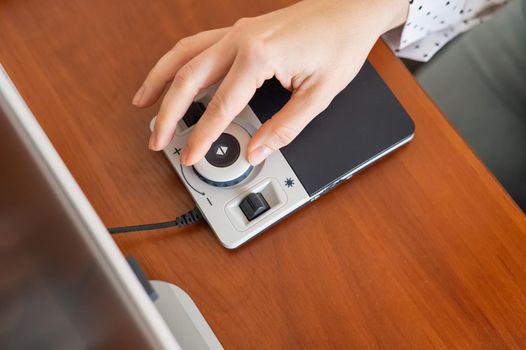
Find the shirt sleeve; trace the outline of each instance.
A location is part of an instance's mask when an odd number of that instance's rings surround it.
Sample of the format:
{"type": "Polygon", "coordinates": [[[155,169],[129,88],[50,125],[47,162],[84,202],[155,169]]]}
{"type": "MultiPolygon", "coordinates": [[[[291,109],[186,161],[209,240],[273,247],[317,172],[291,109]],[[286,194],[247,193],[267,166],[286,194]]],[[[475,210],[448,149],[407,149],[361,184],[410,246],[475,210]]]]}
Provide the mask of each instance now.
{"type": "Polygon", "coordinates": [[[449,41],[461,33],[490,18],[505,4],[508,0],[408,0],[410,5],[407,19],[405,24],[384,34],[383,39],[399,57],[426,62],[449,41]]]}

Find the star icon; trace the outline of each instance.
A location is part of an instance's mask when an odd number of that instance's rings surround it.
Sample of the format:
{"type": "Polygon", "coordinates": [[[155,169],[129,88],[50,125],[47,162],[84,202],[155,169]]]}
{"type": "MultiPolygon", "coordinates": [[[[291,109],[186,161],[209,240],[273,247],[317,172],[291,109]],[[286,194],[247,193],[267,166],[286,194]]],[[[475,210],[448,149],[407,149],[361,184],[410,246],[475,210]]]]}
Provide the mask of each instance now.
{"type": "Polygon", "coordinates": [[[284,181],[285,185],[289,188],[292,188],[293,187],[295,183],[293,179],[292,178],[288,178],[284,181]]]}

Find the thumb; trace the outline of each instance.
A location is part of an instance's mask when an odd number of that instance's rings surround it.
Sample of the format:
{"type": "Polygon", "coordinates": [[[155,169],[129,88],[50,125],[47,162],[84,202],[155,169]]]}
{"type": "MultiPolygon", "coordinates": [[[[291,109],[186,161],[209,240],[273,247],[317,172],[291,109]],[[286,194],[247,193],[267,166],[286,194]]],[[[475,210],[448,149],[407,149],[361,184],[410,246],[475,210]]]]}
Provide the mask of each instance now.
{"type": "Polygon", "coordinates": [[[309,122],[315,118],[320,113],[327,108],[333,97],[328,94],[322,87],[317,86],[314,86],[304,91],[299,90],[293,93],[288,102],[284,105],[280,111],[262,125],[253,136],[247,150],[249,162],[253,165],[258,165],[264,160],[273,152],[287,145],[296,138],[309,122]]]}

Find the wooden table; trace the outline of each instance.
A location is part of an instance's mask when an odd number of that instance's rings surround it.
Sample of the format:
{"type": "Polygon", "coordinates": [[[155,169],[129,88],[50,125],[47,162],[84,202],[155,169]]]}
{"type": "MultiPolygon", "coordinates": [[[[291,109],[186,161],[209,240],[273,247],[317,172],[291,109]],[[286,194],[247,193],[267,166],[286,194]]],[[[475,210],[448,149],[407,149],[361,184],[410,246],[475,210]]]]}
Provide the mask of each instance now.
{"type": "MultiPolygon", "coordinates": [[[[136,256],[151,278],[177,283],[191,295],[226,349],[290,348],[526,348],[526,220],[521,211],[465,144],[406,70],[383,43],[378,43],[369,58],[417,124],[416,137],[410,144],[234,252],[222,248],[205,223],[188,228],[119,236],[117,242],[124,253],[136,256]]],[[[194,206],[164,155],[147,150],[148,124],[157,107],[139,111],[130,105],[131,97],[154,62],[180,38],[205,29],[229,25],[241,16],[253,16],[286,5],[289,1],[131,0],[0,1],[0,59],[103,221],[110,226],[168,220],[194,206]]]]}

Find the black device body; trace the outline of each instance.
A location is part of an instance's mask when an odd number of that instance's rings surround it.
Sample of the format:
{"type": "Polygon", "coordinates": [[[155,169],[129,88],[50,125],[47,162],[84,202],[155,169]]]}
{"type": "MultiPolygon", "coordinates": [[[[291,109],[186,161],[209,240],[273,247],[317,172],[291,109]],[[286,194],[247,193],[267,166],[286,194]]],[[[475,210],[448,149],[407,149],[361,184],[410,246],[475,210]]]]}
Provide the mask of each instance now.
{"type": "MultiPolygon", "coordinates": [[[[415,125],[411,119],[369,62],[366,62],[354,80],[334,98],[330,105],[309,124],[292,143],[280,150],[309,195],[313,196],[330,187],[336,181],[369,163],[380,155],[408,141],[414,135],[415,125]]],[[[270,79],[263,85],[248,104],[262,123],[271,118],[289,100],[291,93],[282,87],[277,79],[270,79]]]]}

